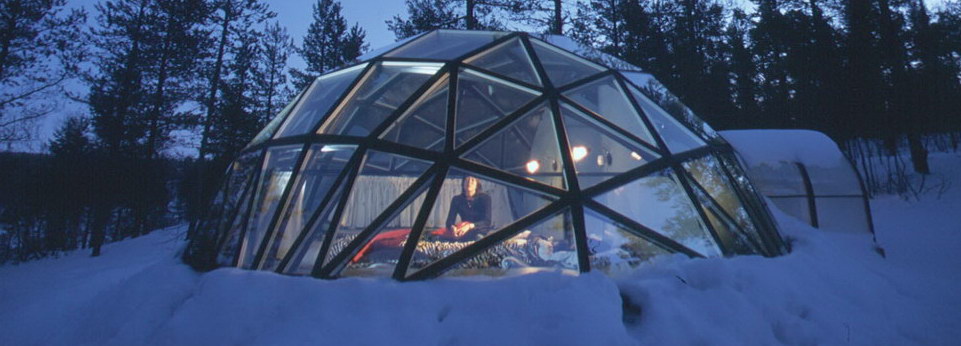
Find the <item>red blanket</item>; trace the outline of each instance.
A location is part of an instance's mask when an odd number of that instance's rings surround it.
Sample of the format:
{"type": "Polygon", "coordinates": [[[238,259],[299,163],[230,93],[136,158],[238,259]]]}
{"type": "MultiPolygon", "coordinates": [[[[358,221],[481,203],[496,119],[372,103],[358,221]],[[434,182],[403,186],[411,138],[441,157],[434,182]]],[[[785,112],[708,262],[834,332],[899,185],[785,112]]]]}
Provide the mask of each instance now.
{"type": "MultiPolygon", "coordinates": [[[[399,248],[405,243],[411,231],[408,227],[404,229],[397,229],[385,231],[377,235],[372,239],[352,258],[351,263],[358,263],[365,255],[378,250],[392,248],[399,248]]],[[[445,227],[430,231],[430,235],[444,239],[454,240],[458,238],[454,235],[452,231],[445,227]]],[[[460,228],[465,222],[455,225],[460,228]]]]}

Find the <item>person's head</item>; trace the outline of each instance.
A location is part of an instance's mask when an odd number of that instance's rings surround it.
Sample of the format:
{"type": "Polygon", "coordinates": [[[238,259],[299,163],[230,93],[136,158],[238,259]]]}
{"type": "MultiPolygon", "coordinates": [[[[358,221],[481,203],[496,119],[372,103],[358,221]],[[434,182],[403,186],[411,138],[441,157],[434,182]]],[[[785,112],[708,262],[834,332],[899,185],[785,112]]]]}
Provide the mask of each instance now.
{"type": "Polygon", "coordinates": [[[468,197],[472,197],[481,192],[481,185],[480,180],[473,176],[467,176],[463,178],[462,185],[462,192],[464,196],[468,197]]]}

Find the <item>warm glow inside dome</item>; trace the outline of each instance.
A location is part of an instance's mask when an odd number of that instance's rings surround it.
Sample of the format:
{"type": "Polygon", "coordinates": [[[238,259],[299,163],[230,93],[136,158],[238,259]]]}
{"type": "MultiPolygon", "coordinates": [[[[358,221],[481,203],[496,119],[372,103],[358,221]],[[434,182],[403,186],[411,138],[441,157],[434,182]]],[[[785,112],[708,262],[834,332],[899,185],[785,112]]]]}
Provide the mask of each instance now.
{"type": "Polygon", "coordinates": [[[346,276],[391,276],[400,280],[426,279],[440,275],[507,274],[545,270],[614,272],[636,266],[658,254],[677,253],[695,256],[783,253],[783,245],[767,212],[727,144],[651,76],[638,70],[612,69],[547,42],[525,33],[442,31],[428,32],[368,59],[321,76],[265,127],[233,163],[186,255],[197,266],[229,266],[327,278],[346,276]]]}

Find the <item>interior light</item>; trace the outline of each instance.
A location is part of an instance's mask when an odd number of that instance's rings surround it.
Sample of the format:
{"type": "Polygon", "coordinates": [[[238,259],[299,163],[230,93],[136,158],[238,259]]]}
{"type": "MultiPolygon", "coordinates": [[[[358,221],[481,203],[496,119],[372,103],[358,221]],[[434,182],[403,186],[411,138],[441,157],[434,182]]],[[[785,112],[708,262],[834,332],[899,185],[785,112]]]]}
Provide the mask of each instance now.
{"type": "Polygon", "coordinates": [[[605,158],[604,155],[598,155],[596,158],[596,162],[598,166],[603,166],[605,162],[605,158]]]}
{"type": "Polygon", "coordinates": [[[588,149],[584,146],[576,146],[572,148],[571,152],[573,160],[576,162],[580,161],[588,155],[588,149]]]}
{"type": "Polygon", "coordinates": [[[636,160],[642,160],[642,156],[636,152],[634,152],[632,151],[630,155],[632,155],[630,156],[636,160]]]}
{"type": "Polygon", "coordinates": [[[527,171],[529,174],[533,174],[539,170],[540,166],[539,162],[536,160],[529,160],[531,161],[527,162],[525,166],[527,171]]]}

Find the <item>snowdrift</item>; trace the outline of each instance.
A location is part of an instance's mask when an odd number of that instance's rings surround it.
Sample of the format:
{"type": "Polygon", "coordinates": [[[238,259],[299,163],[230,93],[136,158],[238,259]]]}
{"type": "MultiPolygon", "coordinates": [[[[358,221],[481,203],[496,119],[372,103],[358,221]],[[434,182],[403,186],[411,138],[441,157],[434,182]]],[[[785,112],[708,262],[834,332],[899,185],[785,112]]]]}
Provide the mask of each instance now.
{"type": "MultiPolygon", "coordinates": [[[[822,233],[783,213],[775,215],[793,246],[792,254],[776,258],[745,256],[723,259],[689,259],[680,255],[661,257],[626,276],[612,279],[596,273],[574,276],[552,273],[498,279],[478,278],[443,279],[426,282],[400,283],[385,279],[347,279],[328,281],[225,268],[200,275],[176,260],[182,229],[170,229],[105,247],[103,257],[91,258],[84,253],[0,268],[0,345],[66,344],[81,345],[175,344],[182,345],[238,344],[546,344],[577,345],[684,344],[770,345],[775,344],[903,344],[950,345],[961,339],[961,223],[955,213],[961,209],[961,186],[956,186],[940,199],[932,197],[911,203],[889,196],[873,200],[878,242],[888,251],[885,259],[873,251],[869,234],[822,233]],[[633,304],[624,316],[621,295],[633,304]]],[[[954,154],[932,155],[933,170],[954,177],[961,177],[961,156],[954,154]]]]}

